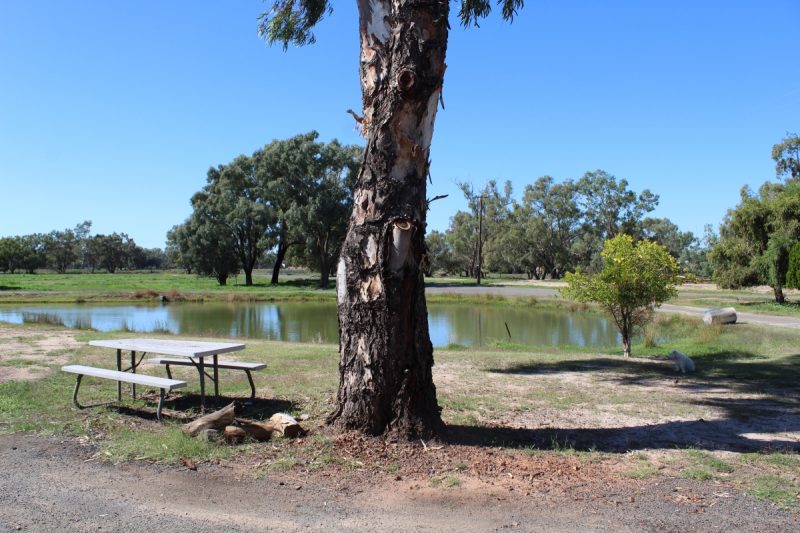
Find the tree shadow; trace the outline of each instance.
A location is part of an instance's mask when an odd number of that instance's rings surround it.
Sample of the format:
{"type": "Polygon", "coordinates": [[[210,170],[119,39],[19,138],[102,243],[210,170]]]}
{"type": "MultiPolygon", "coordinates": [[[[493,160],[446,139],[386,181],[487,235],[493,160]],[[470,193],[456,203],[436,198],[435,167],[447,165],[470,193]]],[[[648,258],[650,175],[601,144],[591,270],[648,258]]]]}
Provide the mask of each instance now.
{"type": "MultiPolygon", "coordinates": [[[[216,406],[213,397],[206,397],[205,415],[211,413],[226,406],[232,402],[237,402],[236,413],[237,417],[260,420],[268,418],[277,412],[289,412],[299,407],[294,402],[280,399],[260,398],[250,399],[249,397],[220,395],[216,406]]],[[[170,393],[165,399],[164,412],[162,413],[165,418],[176,418],[188,420],[201,416],[200,408],[201,402],[201,396],[197,394],[170,393]]],[[[105,403],[108,407],[118,413],[150,420],[156,420],[155,408],[140,408],[130,405],[111,404],[105,403]]],[[[156,405],[158,401],[158,393],[148,391],[137,395],[137,399],[156,405]]]]}
{"type": "Polygon", "coordinates": [[[0,291],[8,291],[21,290],[21,287],[15,286],[0,285],[0,291]]]}
{"type": "MultiPolygon", "coordinates": [[[[629,359],[606,357],[545,362],[527,362],[503,368],[491,368],[489,372],[523,375],[556,375],[560,373],[596,372],[600,381],[636,387],[675,387],[686,393],[683,403],[712,409],[718,413],[713,420],[678,420],[631,426],[591,428],[571,427],[521,428],[470,426],[449,426],[445,440],[455,444],[551,450],[593,450],[617,453],[641,449],[664,448],[695,448],[741,452],[793,450],[800,451],[800,443],[792,433],[800,431],[800,353],[769,359],[751,352],[733,350],[692,354],[698,372],[686,375],[676,373],[673,363],[663,358],[635,358],[629,359]],[[731,399],[724,394],[736,394],[731,399]]],[[[575,425],[580,426],[581,420],[575,419],[575,425]]]]}
{"type": "MultiPolygon", "coordinates": [[[[520,428],[458,425],[449,425],[442,438],[446,443],[469,446],[556,451],[566,450],[617,453],[648,449],[700,449],[710,451],[753,452],[783,452],[800,451],[800,442],[776,435],[776,422],[773,410],[777,405],[768,400],[749,403],[735,402],[725,407],[734,417],[708,421],[702,419],[683,421],[673,421],[646,425],[600,428],[520,428]]],[[[779,433],[800,430],[800,415],[793,405],[788,408],[796,412],[781,424],[779,433]]]]}

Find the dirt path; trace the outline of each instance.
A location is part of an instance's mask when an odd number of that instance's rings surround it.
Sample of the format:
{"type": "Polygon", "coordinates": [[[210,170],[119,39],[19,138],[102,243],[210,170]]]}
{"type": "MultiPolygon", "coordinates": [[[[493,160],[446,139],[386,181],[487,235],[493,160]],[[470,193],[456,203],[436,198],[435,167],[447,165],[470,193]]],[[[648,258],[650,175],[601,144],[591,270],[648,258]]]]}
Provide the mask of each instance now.
{"type": "Polygon", "coordinates": [[[194,531],[366,531],[684,531],[788,531],[800,528],[798,515],[776,509],[715,483],[668,479],[647,483],[627,483],[617,487],[602,482],[586,483],[558,490],[521,494],[499,487],[418,488],[411,482],[385,476],[376,479],[370,474],[329,477],[311,472],[290,472],[257,479],[221,465],[200,465],[198,470],[133,462],[115,466],[94,459],[94,450],[71,441],[23,435],[2,435],[0,441],[0,529],[4,531],[194,531]]]}

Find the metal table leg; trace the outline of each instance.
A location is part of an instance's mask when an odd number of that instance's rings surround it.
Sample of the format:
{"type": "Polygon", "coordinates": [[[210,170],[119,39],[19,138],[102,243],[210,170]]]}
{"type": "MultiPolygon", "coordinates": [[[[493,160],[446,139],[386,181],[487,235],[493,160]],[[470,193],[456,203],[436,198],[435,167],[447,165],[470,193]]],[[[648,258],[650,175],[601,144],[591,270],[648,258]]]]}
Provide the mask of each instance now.
{"type": "MultiPolygon", "coordinates": [[[[131,372],[135,374],[136,372],[136,352],[132,350],[131,353],[131,372]]],[[[136,384],[132,382],[131,387],[131,391],[132,397],[135,401],[136,397],[136,384]]]]}
{"type": "Polygon", "coordinates": [[[218,404],[219,393],[218,378],[218,355],[214,353],[213,358],[213,364],[214,368],[213,369],[214,393],[215,395],[214,402],[215,408],[218,404]]]}
{"type": "MultiPolygon", "coordinates": [[[[122,371],[121,363],[122,357],[122,350],[117,348],[116,355],[117,371],[122,371]]],[[[117,382],[117,387],[118,401],[121,401],[121,392],[122,386],[120,381],[117,382]]]]}
{"type": "Polygon", "coordinates": [[[205,408],[205,379],[204,358],[199,356],[199,368],[198,366],[200,382],[201,406],[201,412],[204,412],[205,408]]]}

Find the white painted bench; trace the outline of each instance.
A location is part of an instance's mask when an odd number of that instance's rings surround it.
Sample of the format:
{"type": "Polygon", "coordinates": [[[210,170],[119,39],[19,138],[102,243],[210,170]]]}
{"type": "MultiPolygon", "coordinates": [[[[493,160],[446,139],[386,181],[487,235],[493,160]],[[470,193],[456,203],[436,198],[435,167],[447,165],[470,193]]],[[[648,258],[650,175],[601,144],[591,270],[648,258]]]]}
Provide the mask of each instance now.
{"type": "Polygon", "coordinates": [[[118,382],[124,382],[157,388],[160,389],[160,394],[157,412],[157,419],[161,421],[161,413],[165,396],[165,391],[170,391],[174,389],[185,387],[188,382],[179,380],[169,379],[159,377],[80,365],[68,365],[62,367],[61,371],[77,374],[77,380],[73,395],[73,403],[79,408],[83,408],[78,401],[77,397],[83,376],[88,376],[112,380],[118,382]]]}
{"type": "MultiPolygon", "coordinates": [[[[251,388],[251,400],[255,398],[256,391],[251,372],[264,369],[267,365],[262,363],[222,360],[217,362],[217,369],[226,369],[241,370],[245,372],[251,388]]],[[[164,364],[168,377],[172,378],[170,367],[171,365],[180,366],[194,366],[201,373],[201,369],[198,361],[193,358],[173,358],[160,357],[147,359],[143,362],[146,364],[164,364]]],[[[207,376],[213,380],[213,377],[207,376]]]]}

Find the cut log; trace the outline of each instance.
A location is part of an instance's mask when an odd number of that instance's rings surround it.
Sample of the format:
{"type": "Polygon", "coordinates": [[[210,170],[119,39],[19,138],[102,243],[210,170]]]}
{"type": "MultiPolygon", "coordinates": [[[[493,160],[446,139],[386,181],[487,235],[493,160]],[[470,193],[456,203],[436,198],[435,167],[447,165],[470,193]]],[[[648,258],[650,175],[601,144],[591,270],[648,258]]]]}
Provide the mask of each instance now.
{"type": "Polygon", "coordinates": [[[235,412],[236,406],[234,401],[231,404],[215,412],[204,416],[197,419],[192,422],[183,425],[182,430],[191,436],[195,436],[203,430],[208,429],[222,430],[227,426],[233,423],[235,418],[235,412]]]}
{"type": "Polygon", "coordinates": [[[271,424],[260,422],[256,422],[252,423],[240,423],[239,427],[246,432],[246,434],[255,440],[261,442],[270,440],[272,434],[275,429],[271,424]]]}
{"type": "Polygon", "coordinates": [[[224,429],[224,436],[226,441],[229,445],[233,445],[241,443],[247,436],[247,432],[243,429],[239,427],[235,426],[226,426],[224,429]]]}
{"type": "Polygon", "coordinates": [[[735,324],[737,320],[737,315],[735,309],[731,306],[726,308],[713,308],[705,310],[703,320],[706,325],[717,324],[735,324]]]}
{"type": "Polygon", "coordinates": [[[289,415],[284,413],[277,413],[270,418],[268,423],[273,429],[275,431],[288,438],[293,438],[303,436],[306,432],[299,424],[296,419],[289,415]]]}

